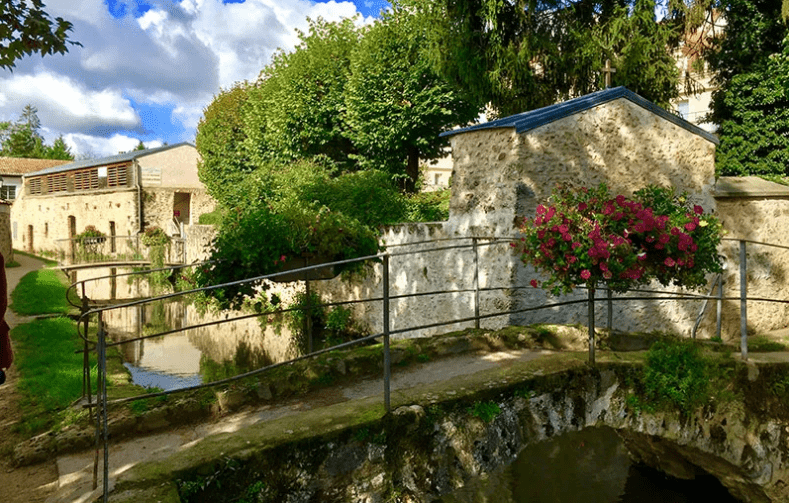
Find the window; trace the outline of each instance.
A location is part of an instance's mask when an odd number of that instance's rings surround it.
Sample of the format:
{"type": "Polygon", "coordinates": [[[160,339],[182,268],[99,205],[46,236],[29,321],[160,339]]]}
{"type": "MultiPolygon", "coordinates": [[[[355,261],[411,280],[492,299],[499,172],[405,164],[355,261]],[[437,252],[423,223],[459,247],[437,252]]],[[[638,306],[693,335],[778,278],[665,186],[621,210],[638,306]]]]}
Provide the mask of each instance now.
{"type": "Polygon", "coordinates": [[[0,189],[0,199],[12,200],[15,199],[16,186],[12,185],[3,185],[0,189]]]}
{"type": "Polygon", "coordinates": [[[97,189],[99,185],[98,176],[98,168],[93,168],[74,172],[74,190],[84,190],[97,189]]]}
{"type": "Polygon", "coordinates": [[[434,185],[440,185],[441,183],[441,174],[434,174],[434,185]]]}
{"type": "Polygon", "coordinates": [[[47,176],[47,184],[48,192],[61,192],[67,190],[67,175],[64,173],[47,176]]]}
{"type": "Polygon", "coordinates": [[[29,194],[33,195],[36,194],[42,194],[42,186],[43,186],[42,182],[43,178],[41,177],[36,177],[28,180],[28,186],[29,194]]]}
{"type": "Polygon", "coordinates": [[[683,100],[678,103],[678,105],[677,109],[679,114],[683,119],[688,120],[689,120],[689,103],[687,100],[683,100]]]}
{"type": "Polygon", "coordinates": [[[126,166],[116,166],[107,168],[107,187],[121,187],[127,185],[127,173],[126,166]]]}

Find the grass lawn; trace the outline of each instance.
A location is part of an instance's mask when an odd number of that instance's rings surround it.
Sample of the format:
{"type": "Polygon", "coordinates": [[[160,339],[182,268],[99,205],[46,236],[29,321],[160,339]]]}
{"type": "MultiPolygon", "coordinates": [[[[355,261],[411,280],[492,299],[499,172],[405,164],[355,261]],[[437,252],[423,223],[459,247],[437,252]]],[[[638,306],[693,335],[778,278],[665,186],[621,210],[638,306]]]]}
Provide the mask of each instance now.
{"type": "MultiPolygon", "coordinates": [[[[40,269],[29,273],[24,276],[11,294],[11,309],[18,314],[25,315],[56,314],[66,314],[75,309],[66,300],[66,290],[69,284],[66,277],[62,272],[52,269],[40,269]]],[[[79,306],[80,302],[74,295],[73,301],[79,306]]]]}
{"type": "MultiPolygon", "coordinates": [[[[59,317],[37,320],[14,328],[11,335],[16,344],[15,364],[19,372],[19,380],[16,387],[20,394],[20,407],[22,411],[22,419],[20,423],[21,433],[34,434],[64,420],[56,413],[65,409],[82,394],[83,354],[75,354],[75,350],[82,349],[82,341],[76,336],[76,323],[69,318],[59,317]]],[[[95,369],[95,357],[91,357],[91,365],[95,369]]],[[[94,383],[96,378],[94,369],[92,379],[94,383]]]]}

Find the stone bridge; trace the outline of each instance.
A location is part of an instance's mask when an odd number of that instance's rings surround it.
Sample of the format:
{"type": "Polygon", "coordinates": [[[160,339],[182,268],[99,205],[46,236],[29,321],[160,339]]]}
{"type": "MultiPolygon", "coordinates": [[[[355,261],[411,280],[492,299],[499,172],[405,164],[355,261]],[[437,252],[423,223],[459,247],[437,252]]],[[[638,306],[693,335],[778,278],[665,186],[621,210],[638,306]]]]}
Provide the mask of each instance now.
{"type": "Polygon", "coordinates": [[[786,463],[789,440],[789,409],[784,394],[789,392],[789,365],[774,361],[743,364],[734,358],[730,390],[733,399],[709,404],[689,416],[678,411],[649,413],[628,408],[629,384],[642,373],[643,353],[602,353],[595,369],[585,365],[583,354],[556,354],[392,394],[393,414],[384,414],[380,397],[349,401],[254,425],[240,431],[204,438],[165,460],[136,466],[118,480],[109,501],[236,501],[240,498],[255,497],[249,501],[338,502],[430,501],[463,485],[470,478],[490,473],[511,462],[531,444],[568,432],[596,426],[612,427],[621,435],[634,458],[676,477],[691,478],[702,471],[717,477],[736,498],[750,502],[789,501],[789,474],[786,463]],[[497,404],[500,411],[485,419],[471,412],[475,404],[497,404]]]}

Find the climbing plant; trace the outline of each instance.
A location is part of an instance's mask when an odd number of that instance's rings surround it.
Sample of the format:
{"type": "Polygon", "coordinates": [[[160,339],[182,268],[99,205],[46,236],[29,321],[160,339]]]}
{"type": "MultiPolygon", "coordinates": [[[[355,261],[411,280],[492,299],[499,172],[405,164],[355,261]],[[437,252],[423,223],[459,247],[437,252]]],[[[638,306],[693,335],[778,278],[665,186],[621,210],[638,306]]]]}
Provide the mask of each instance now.
{"type": "Polygon", "coordinates": [[[520,242],[513,245],[523,262],[531,265],[547,279],[542,280],[532,279],[531,286],[544,288],[554,295],[571,293],[578,285],[584,285],[589,291],[590,328],[589,337],[590,363],[594,363],[594,293],[599,284],[617,292],[625,292],[636,286],[656,280],[665,286],[671,284],[682,287],[697,288],[707,284],[706,274],[722,272],[722,260],[717,250],[721,237],[721,223],[713,216],[705,213],[701,206],[691,204],[686,194],[677,195],[671,189],[649,186],[634,193],[632,199],[622,195],[612,196],[604,183],[595,188],[558,187],[553,193],[547,205],[538,205],[534,219],[525,219],[520,227],[523,236],[520,242]]]}

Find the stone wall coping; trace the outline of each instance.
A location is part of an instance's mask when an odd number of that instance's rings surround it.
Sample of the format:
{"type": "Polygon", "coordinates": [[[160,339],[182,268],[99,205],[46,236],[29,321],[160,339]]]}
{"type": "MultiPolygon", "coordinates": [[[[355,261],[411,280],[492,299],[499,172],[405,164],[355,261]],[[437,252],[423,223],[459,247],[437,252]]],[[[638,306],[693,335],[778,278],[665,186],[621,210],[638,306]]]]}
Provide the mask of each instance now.
{"type": "Polygon", "coordinates": [[[712,192],[714,198],[753,198],[776,197],[784,197],[789,198],[789,187],[754,176],[746,176],[742,177],[719,177],[712,192]]]}
{"type": "Polygon", "coordinates": [[[515,128],[516,132],[520,134],[562,119],[619,99],[625,99],[674,124],[717,145],[720,143],[716,136],[651,102],[624,87],[620,86],[615,88],[607,89],[538,109],[487,122],[459,129],[443,132],[440,136],[444,137],[483,129],[506,128],[515,128]]]}

